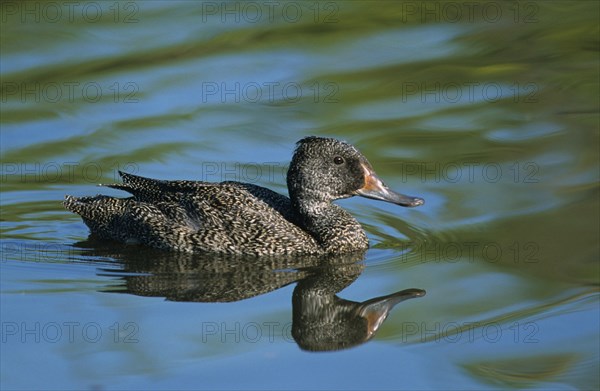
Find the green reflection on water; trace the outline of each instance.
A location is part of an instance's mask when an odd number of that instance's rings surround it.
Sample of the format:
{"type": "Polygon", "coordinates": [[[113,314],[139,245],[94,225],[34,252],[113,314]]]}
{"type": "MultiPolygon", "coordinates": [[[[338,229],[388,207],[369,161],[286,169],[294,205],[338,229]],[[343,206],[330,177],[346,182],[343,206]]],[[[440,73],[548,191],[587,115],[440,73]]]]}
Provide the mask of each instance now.
{"type": "MultiPolygon", "coordinates": [[[[88,231],[78,219],[61,209],[64,193],[97,194],[96,182],[115,182],[117,168],[152,176],[198,179],[200,162],[287,163],[295,140],[310,134],[333,135],[355,143],[389,186],[425,197],[427,204],[417,210],[399,210],[370,201],[341,203],[359,217],[385,258],[371,266],[376,286],[391,275],[390,289],[403,289],[407,283],[428,289],[428,296],[385,324],[379,338],[390,343],[403,342],[401,332],[405,319],[428,323],[475,320],[503,324],[546,316],[552,318],[577,298],[597,293],[599,268],[598,181],[599,35],[597,2],[481,2],[479,8],[501,6],[504,17],[492,23],[478,10],[470,20],[468,5],[455,2],[464,17],[454,24],[440,2],[329,2],[334,8],[322,8],[317,20],[308,8],[300,20],[291,24],[278,13],[272,23],[221,23],[218,18],[205,21],[202,4],[140,2],[135,24],[116,23],[108,18],[93,24],[78,19],[73,23],[22,23],[20,17],[9,17],[1,23],[2,71],[1,143],[2,155],[2,239],[14,242],[32,240],[51,245],[85,237],[88,231]],[[264,98],[253,102],[251,91],[207,96],[204,83],[235,89],[235,83],[261,85],[264,98]],[[97,84],[103,93],[97,98],[83,93],[80,87],[97,84]],[[297,99],[280,88],[288,82],[303,92],[297,99]],[[50,94],[56,84],[64,95],[55,102],[50,94]],[[322,23],[332,9],[337,10],[331,23],[322,23]],[[78,83],[71,98],[66,83],[78,83]],[[265,83],[280,83],[271,95],[265,83]],[[22,86],[35,92],[22,95],[22,86]],[[499,166],[501,177],[492,176],[499,166]]],[[[468,361],[469,351],[451,359],[472,376],[494,386],[519,388],[544,384],[558,374],[567,374],[564,383],[576,387],[597,386],[597,355],[589,359],[589,350],[576,344],[558,355],[549,348],[528,358],[496,358],[493,350],[481,360],[468,361]]],[[[166,373],[169,367],[139,346],[133,370],[139,373],[166,373]]],[[[582,334],[593,348],[599,342],[574,325],[561,327],[575,336],[582,334]]],[[[283,179],[259,177],[256,182],[283,191],[283,179]]],[[[220,349],[220,345],[196,348],[208,357],[220,349]]],[[[80,346],[66,353],[69,358],[80,355],[80,346]]],[[[53,277],[35,279],[44,288],[53,277]]],[[[195,342],[201,337],[190,332],[183,337],[195,342]]],[[[595,300],[580,311],[593,313],[595,300]]],[[[90,290],[64,287],[63,292],[90,290]]],[[[50,293],[38,287],[26,292],[50,293]]],[[[89,375],[83,364],[76,371],[89,375]]]]}

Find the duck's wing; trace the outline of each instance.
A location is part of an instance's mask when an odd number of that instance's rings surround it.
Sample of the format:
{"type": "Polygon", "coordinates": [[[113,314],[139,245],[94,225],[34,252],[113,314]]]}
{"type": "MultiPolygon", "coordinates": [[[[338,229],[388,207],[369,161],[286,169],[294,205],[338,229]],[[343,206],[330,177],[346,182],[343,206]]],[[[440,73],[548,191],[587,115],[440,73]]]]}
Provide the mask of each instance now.
{"type": "Polygon", "coordinates": [[[213,183],[187,181],[161,181],[122,173],[124,184],[109,186],[130,192],[134,197],[122,198],[102,196],[78,198],[67,196],[64,203],[67,209],[80,215],[93,233],[101,237],[113,239],[127,243],[140,243],[158,248],[191,252],[216,252],[236,254],[254,254],[319,253],[321,249],[315,239],[304,231],[295,223],[289,199],[268,189],[256,185],[233,182],[213,183]]]}
{"type": "Polygon", "coordinates": [[[253,184],[230,181],[218,183],[214,183],[199,181],[177,180],[159,180],[126,173],[119,171],[119,175],[123,180],[123,184],[107,184],[103,186],[121,190],[128,192],[134,196],[137,201],[153,203],[160,202],[176,202],[181,199],[191,195],[198,195],[201,197],[206,193],[212,193],[212,189],[216,187],[225,187],[238,188],[246,191],[255,197],[261,200],[279,212],[288,220],[293,221],[294,217],[289,198],[267,188],[253,184]]]}
{"type": "MultiPolygon", "coordinates": [[[[283,208],[283,213],[273,207],[273,202],[277,200],[263,195],[257,197],[254,193],[268,190],[257,186],[235,183],[231,184],[223,183],[212,187],[206,187],[202,193],[194,193],[182,198],[179,205],[186,211],[189,221],[198,223],[198,230],[188,237],[189,241],[193,243],[195,248],[218,248],[220,252],[256,254],[260,255],[269,254],[309,253],[313,254],[322,252],[316,240],[286,215],[294,215],[290,208],[283,208]]],[[[288,204],[290,199],[284,197],[288,204]]]]}

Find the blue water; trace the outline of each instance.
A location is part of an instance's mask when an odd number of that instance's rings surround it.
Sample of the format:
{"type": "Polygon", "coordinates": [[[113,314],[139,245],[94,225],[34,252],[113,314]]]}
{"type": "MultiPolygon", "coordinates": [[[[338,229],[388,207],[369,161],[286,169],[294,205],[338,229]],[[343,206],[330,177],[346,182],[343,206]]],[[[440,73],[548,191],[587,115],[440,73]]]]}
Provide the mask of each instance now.
{"type": "MultiPolygon", "coordinates": [[[[69,7],[65,2],[1,3],[0,234],[1,389],[599,389],[599,352],[599,121],[598,2],[568,2],[346,2],[86,2],[69,7]],[[224,303],[192,302],[186,294],[246,273],[243,264],[231,263],[227,273],[203,258],[192,261],[114,244],[86,242],[88,227],[61,206],[64,195],[124,194],[94,185],[119,181],[117,170],[161,179],[236,180],[262,185],[285,194],[285,172],[296,141],[311,134],[336,137],[356,144],[390,188],[426,199],[425,205],[411,210],[358,197],[338,202],[365,226],[372,248],[354,265],[354,274],[333,268],[351,281],[336,296],[357,303],[412,287],[427,290],[426,296],[399,303],[370,340],[352,348],[327,352],[303,351],[292,334],[294,283],[242,300],[224,303]]],[[[303,272],[295,266],[267,276],[303,272]]]]}

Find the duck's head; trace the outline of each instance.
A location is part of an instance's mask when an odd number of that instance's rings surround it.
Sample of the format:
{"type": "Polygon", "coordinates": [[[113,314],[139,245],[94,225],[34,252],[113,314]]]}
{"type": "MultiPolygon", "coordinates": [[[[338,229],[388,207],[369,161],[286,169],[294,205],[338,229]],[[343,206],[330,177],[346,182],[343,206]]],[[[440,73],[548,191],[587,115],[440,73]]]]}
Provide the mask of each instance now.
{"type": "Polygon", "coordinates": [[[335,139],[310,136],[298,141],[287,175],[288,188],[292,201],[307,201],[328,202],[357,195],[384,201],[407,207],[415,207],[425,203],[422,198],[408,196],[395,192],[388,188],[376,174],[367,159],[352,145],[335,139]]]}

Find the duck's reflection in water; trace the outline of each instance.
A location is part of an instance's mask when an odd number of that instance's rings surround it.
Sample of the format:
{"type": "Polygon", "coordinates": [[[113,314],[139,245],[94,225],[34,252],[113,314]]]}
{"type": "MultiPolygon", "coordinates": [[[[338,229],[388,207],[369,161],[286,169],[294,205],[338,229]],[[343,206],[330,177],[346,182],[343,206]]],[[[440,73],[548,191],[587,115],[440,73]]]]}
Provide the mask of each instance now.
{"type": "Polygon", "coordinates": [[[401,301],[425,295],[425,291],[420,289],[407,289],[384,296],[378,297],[362,302],[351,301],[340,298],[336,294],[354,281],[362,270],[362,263],[353,265],[333,266],[323,267],[313,274],[299,281],[293,293],[293,315],[292,334],[294,339],[302,349],[314,351],[340,350],[361,344],[372,338],[387,317],[391,309],[401,301]]]}
{"type": "Polygon", "coordinates": [[[100,244],[91,240],[78,244],[91,250],[94,255],[109,256],[119,262],[119,270],[102,269],[102,274],[117,276],[123,283],[123,288],[115,291],[141,296],[162,297],[172,301],[203,302],[230,302],[246,299],[276,290],[292,283],[298,283],[293,292],[292,303],[293,311],[292,336],[302,350],[325,351],[344,349],[364,343],[373,337],[394,306],[404,300],[424,296],[426,291],[418,289],[408,289],[360,302],[351,301],[340,298],[336,294],[354,282],[364,270],[364,252],[332,257],[233,257],[229,255],[172,253],[144,248],[100,244]]]}

